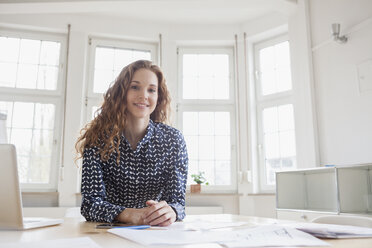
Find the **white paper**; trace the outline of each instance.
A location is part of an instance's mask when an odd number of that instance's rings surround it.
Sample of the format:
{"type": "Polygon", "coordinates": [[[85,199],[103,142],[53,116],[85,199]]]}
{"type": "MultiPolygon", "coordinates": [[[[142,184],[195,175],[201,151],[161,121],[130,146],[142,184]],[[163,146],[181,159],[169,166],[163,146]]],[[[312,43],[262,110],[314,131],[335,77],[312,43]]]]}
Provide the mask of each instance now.
{"type": "Polygon", "coordinates": [[[282,226],[291,227],[308,233],[315,236],[325,238],[347,238],[368,237],[372,237],[372,228],[360,227],[345,225],[324,224],[316,223],[304,223],[289,223],[281,225],[282,226]]]}
{"type": "Polygon", "coordinates": [[[144,245],[180,245],[189,244],[212,243],[232,241],[237,239],[237,234],[233,232],[224,232],[214,231],[206,232],[194,231],[172,230],[154,230],[148,229],[144,230],[122,229],[118,228],[108,230],[108,232],[144,245]]]}
{"type": "Polygon", "coordinates": [[[220,243],[230,248],[247,247],[285,246],[329,246],[329,244],[306,233],[290,228],[286,227],[282,227],[274,225],[269,225],[265,226],[260,226],[258,227],[233,231],[238,234],[238,240],[231,242],[222,242],[220,243]]]}
{"type": "Polygon", "coordinates": [[[6,243],[0,244],[0,248],[54,248],[100,248],[100,246],[96,244],[93,240],[88,237],[82,237],[80,238],[58,239],[52,240],[48,240],[32,242],[26,242],[6,243]]]}
{"type": "Polygon", "coordinates": [[[286,246],[327,246],[327,243],[308,234],[295,229],[282,227],[275,225],[271,226],[265,226],[236,230],[201,231],[166,230],[153,230],[149,229],[145,230],[115,229],[108,230],[108,232],[144,245],[181,245],[190,244],[213,243],[217,243],[225,245],[228,247],[241,247],[286,246]]]}

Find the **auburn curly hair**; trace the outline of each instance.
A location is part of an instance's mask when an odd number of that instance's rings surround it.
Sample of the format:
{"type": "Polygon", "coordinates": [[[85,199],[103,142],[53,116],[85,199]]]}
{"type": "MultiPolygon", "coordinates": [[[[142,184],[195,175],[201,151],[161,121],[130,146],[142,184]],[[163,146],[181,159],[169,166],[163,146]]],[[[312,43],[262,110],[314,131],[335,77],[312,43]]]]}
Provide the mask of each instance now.
{"type": "Polygon", "coordinates": [[[151,113],[150,118],[152,121],[157,122],[168,123],[168,119],[170,111],[170,96],[167,88],[165,79],[161,70],[158,66],[147,60],[138,60],[124,67],[119,75],[104,95],[104,101],[101,107],[96,112],[96,117],[80,131],[80,136],[75,144],[75,148],[78,154],[77,159],[80,159],[83,155],[84,149],[96,146],[100,155],[102,161],[107,161],[113,152],[116,151],[118,155],[117,158],[118,163],[120,160],[120,154],[119,150],[120,138],[125,128],[127,117],[127,92],[135,72],[140,69],[147,69],[155,73],[158,79],[158,98],[155,110],[151,113]]]}

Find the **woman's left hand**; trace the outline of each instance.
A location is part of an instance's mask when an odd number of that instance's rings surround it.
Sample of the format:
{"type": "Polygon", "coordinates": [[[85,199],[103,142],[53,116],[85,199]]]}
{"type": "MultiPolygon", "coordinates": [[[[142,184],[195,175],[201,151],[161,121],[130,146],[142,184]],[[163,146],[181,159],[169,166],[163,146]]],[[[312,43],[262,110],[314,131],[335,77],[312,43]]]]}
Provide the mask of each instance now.
{"type": "Polygon", "coordinates": [[[150,225],[167,226],[172,224],[176,219],[176,214],[172,207],[169,206],[166,201],[162,201],[158,202],[153,200],[150,200],[145,203],[148,207],[147,211],[147,215],[144,220],[144,222],[150,225]]]}

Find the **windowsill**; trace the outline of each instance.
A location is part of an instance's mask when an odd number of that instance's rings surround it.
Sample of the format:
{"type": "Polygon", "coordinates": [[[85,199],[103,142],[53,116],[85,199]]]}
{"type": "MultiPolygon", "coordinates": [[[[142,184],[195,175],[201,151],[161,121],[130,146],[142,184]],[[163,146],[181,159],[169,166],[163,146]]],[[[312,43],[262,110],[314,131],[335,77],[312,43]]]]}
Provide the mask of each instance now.
{"type": "Polygon", "coordinates": [[[58,196],[59,193],[55,191],[53,192],[49,192],[33,191],[22,191],[21,194],[24,195],[41,195],[48,196],[46,195],[53,196],[58,196]]]}
{"type": "Polygon", "coordinates": [[[196,193],[186,192],[186,196],[196,196],[200,195],[207,196],[218,196],[222,195],[227,196],[236,196],[240,195],[236,192],[204,192],[196,193]]]}

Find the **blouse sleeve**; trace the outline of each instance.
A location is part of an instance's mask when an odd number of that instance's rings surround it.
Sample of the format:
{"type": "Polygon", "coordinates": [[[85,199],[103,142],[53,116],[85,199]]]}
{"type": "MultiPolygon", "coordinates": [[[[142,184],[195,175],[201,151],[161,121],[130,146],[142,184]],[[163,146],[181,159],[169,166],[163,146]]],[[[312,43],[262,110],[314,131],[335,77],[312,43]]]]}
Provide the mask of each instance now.
{"type": "Polygon", "coordinates": [[[177,217],[177,221],[184,219],[185,215],[185,197],[186,187],[188,168],[188,157],[186,145],[183,135],[180,133],[178,133],[176,141],[174,145],[176,149],[175,150],[172,157],[173,158],[170,171],[169,180],[167,180],[162,198],[164,200],[171,206],[176,213],[177,217]]]}
{"type": "Polygon", "coordinates": [[[81,192],[82,196],[81,213],[86,219],[87,221],[108,222],[113,222],[117,215],[121,213],[125,208],[125,207],[113,204],[112,204],[106,200],[105,185],[103,179],[102,167],[102,163],[99,155],[96,148],[85,148],[83,156],[82,175],[81,192]]]}

